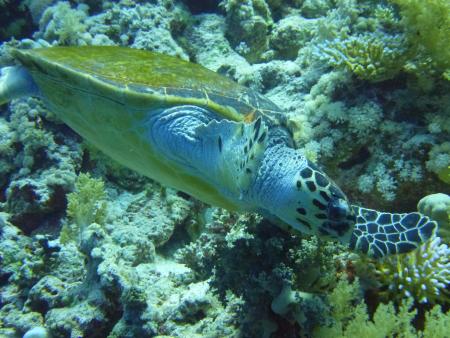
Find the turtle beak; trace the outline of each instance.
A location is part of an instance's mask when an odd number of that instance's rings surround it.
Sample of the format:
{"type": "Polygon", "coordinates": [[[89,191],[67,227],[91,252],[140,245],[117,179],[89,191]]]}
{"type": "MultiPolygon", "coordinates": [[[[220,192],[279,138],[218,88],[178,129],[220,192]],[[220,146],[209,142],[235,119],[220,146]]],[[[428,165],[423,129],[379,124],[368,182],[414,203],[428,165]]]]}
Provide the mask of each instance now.
{"type": "Polygon", "coordinates": [[[332,221],[338,222],[347,219],[347,218],[351,213],[352,215],[352,209],[351,209],[347,200],[340,198],[335,198],[330,200],[327,207],[327,211],[328,219],[332,221]]]}
{"type": "Polygon", "coordinates": [[[339,197],[333,196],[328,203],[327,208],[327,214],[328,218],[322,226],[326,228],[330,232],[335,233],[337,238],[343,240],[348,237],[351,233],[354,225],[356,221],[356,216],[352,208],[348,202],[347,199],[339,197]]]}

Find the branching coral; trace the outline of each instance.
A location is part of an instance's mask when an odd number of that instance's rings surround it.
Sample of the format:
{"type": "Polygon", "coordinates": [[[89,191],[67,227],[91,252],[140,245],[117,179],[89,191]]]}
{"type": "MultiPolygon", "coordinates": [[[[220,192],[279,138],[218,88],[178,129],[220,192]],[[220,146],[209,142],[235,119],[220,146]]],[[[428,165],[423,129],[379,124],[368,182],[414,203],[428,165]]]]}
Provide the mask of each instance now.
{"type": "Polygon", "coordinates": [[[106,207],[107,207],[105,199],[104,182],[98,179],[91,178],[89,174],[80,174],[75,185],[75,191],[69,194],[68,195],[67,216],[74,222],[71,224],[66,224],[61,231],[61,242],[65,242],[76,237],[77,232],[79,236],[83,230],[92,223],[103,224],[106,216],[106,207]]]}
{"type": "Polygon", "coordinates": [[[397,35],[393,36],[377,33],[368,33],[356,36],[349,36],[345,38],[337,38],[323,44],[320,48],[321,55],[325,57],[334,66],[344,66],[359,78],[375,82],[385,80],[394,77],[401,69],[406,59],[406,50],[402,48],[403,42],[401,37],[397,35]]]}
{"type": "Polygon", "coordinates": [[[450,72],[450,50],[448,46],[450,42],[450,3],[446,0],[432,0],[425,3],[419,0],[390,0],[392,4],[397,4],[400,11],[401,21],[398,20],[393,7],[386,5],[372,6],[376,9],[363,14],[363,10],[358,11],[361,16],[359,20],[348,26],[347,30],[338,35],[328,36],[328,40],[319,45],[319,49],[333,66],[344,66],[359,78],[374,82],[393,78],[399,71],[404,70],[414,73],[418,75],[422,85],[429,84],[427,80],[430,75],[441,75],[448,80],[450,72]]]}
{"type": "Polygon", "coordinates": [[[332,325],[328,327],[324,326],[317,327],[314,333],[314,337],[333,337],[337,338],[352,337],[380,338],[389,337],[406,337],[443,338],[447,337],[447,333],[448,323],[450,319],[450,312],[443,313],[440,306],[435,306],[425,315],[426,319],[424,331],[422,332],[416,330],[412,323],[417,311],[411,309],[412,304],[412,300],[406,301],[396,309],[392,303],[386,304],[379,304],[374,313],[372,318],[369,318],[368,310],[365,303],[359,301],[359,284],[357,281],[350,285],[347,281],[341,280],[328,298],[331,307],[330,314],[332,325]]]}
{"type": "Polygon", "coordinates": [[[413,331],[410,323],[416,313],[415,311],[409,311],[410,303],[402,305],[397,314],[392,304],[385,305],[380,303],[373,317],[373,320],[369,320],[367,308],[364,302],[360,302],[359,289],[359,284],[356,280],[352,285],[342,279],[328,297],[331,308],[330,314],[333,324],[329,327],[323,326],[316,329],[314,333],[314,337],[391,337],[397,334],[409,332],[413,331]]]}
{"type": "Polygon", "coordinates": [[[82,43],[80,39],[82,35],[86,30],[85,18],[86,19],[87,6],[80,6],[76,9],[72,9],[68,2],[58,2],[57,4],[46,9],[41,18],[39,23],[42,33],[38,33],[37,36],[45,39],[49,41],[58,41],[59,44],[65,44],[69,45],[82,43]]]}
{"type": "Polygon", "coordinates": [[[440,237],[434,237],[414,251],[408,254],[392,256],[387,257],[381,261],[376,263],[378,280],[384,285],[388,286],[387,293],[390,299],[394,299],[411,298],[421,303],[445,303],[450,301],[450,296],[448,288],[450,281],[450,250],[447,245],[442,243],[440,237]]]}
{"type": "Polygon", "coordinates": [[[75,185],[75,192],[68,194],[68,203],[67,210],[68,216],[74,220],[79,226],[86,226],[92,223],[103,223],[106,213],[106,207],[104,186],[104,182],[99,179],[91,178],[89,174],[80,174],[75,185]]]}
{"type": "Polygon", "coordinates": [[[418,0],[390,0],[399,5],[402,18],[402,22],[407,32],[408,41],[416,51],[418,58],[412,61],[411,67],[416,71],[423,69],[432,69],[441,74],[448,74],[450,70],[450,32],[450,2],[447,0],[429,0],[425,2],[418,0]]]}

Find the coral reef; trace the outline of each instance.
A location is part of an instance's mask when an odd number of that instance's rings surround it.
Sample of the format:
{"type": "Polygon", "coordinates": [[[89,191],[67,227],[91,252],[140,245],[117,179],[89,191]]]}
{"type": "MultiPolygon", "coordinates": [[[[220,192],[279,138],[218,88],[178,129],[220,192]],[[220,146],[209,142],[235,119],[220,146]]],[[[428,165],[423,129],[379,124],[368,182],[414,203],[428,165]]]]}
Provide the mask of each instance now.
{"type": "Polygon", "coordinates": [[[333,287],[336,282],[337,270],[346,259],[344,248],[329,242],[320,242],[317,238],[303,239],[288,235],[255,215],[245,215],[237,216],[221,209],[215,208],[205,214],[205,223],[197,240],[177,250],[175,258],[194,270],[196,278],[203,279],[213,274],[212,285],[219,294],[222,300],[226,300],[230,293],[241,296],[246,316],[239,324],[247,337],[269,336],[268,329],[275,331],[280,330],[287,325],[284,320],[288,321],[292,327],[292,335],[299,334],[295,322],[306,332],[312,329],[311,323],[323,322],[323,305],[320,297],[313,295],[333,287]],[[283,317],[283,320],[273,318],[269,315],[261,322],[261,312],[268,314],[272,311],[283,317]]]}
{"type": "MultiPolygon", "coordinates": [[[[450,142],[442,142],[444,143],[437,144],[432,147],[429,155],[430,159],[426,163],[427,168],[432,171],[444,182],[449,184],[448,173],[448,169],[450,165],[450,142]]],[[[444,126],[448,125],[448,121],[442,121],[444,126]]]]}
{"type": "Polygon", "coordinates": [[[440,306],[436,306],[426,313],[426,324],[423,331],[416,330],[412,323],[417,311],[411,309],[412,302],[404,302],[397,310],[392,303],[386,304],[380,304],[370,319],[366,304],[362,302],[359,293],[359,284],[357,281],[351,284],[342,279],[328,297],[330,307],[329,311],[332,322],[330,326],[324,326],[317,328],[314,332],[314,337],[360,337],[377,338],[401,336],[402,337],[422,337],[426,338],[437,337],[444,338],[447,334],[447,326],[450,320],[450,312],[442,313],[440,306]]]}
{"type": "Polygon", "coordinates": [[[262,55],[268,48],[268,33],[269,29],[272,24],[272,19],[270,10],[267,4],[264,0],[246,0],[242,1],[232,0],[226,0],[221,3],[226,13],[227,36],[232,46],[237,52],[245,57],[248,61],[252,63],[260,60],[262,55]]]}
{"type": "Polygon", "coordinates": [[[450,52],[447,47],[450,42],[450,38],[448,33],[450,30],[450,4],[444,0],[436,0],[430,1],[425,4],[417,0],[391,0],[400,7],[400,12],[402,19],[402,23],[406,30],[408,40],[416,56],[408,67],[417,72],[423,72],[428,73],[431,71],[436,72],[438,76],[442,75],[448,79],[450,72],[450,52]]]}
{"type": "Polygon", "coordinates": [[[291,0],[155,1],[59,1],[0,1],[0,66],[13,64],[8,48],[34,48],[57,45],[121,45],[161,52],[197,62],[267,96],[286,112],[288,126],[297,146],[312,160],[320,164],[356,204],[399,212],[414,210],[419,199],[433,193],[419,203],[419,209],[440,223],[439,236],[409,254],[374,263],[352,257],[342,245],[284,232],[257,214],[237,214],[201,203],[130,171],[107,159],[54,117],[37,98],[20,99],[0,108],[0,336],[111,337],[167,336],[180,337],[346,337],[365,336],[446,337],[449,323],[448,300],[449,279],[448,226],[450,216],[448,204],[450,155],[449,66],[448,1],[394,0],[378,4],[365,0],[291,0]],[[361,272],[357,264],[368,263],[361,272]]]}
{"type": "Polygon", "coordinates": [[[437,221],[439,225],[438,234],[441,237],[448,243],[450,243],[450,196],[446,194],[438,193],[423,197],[418,204],[418,210],[422,213],[432,218],[437,221]]]}
{"type": "Polygon", "coordinates": [[[386,35],[379,33],[368,34],[355,36],[350,36],[344,39],[337,38],[328,42],[321,47],[321,52],[327,56],[333,66],[344,66],[355,75],[359,78],[373,82],[386,80],[395,77],[403,65],[401,60],[405,58],[406,52],[401,49],[403,45],[402,40],[399,36],[386,37],[386,35]]]}
{"type": "Polygon", "coordinates": [[[24,5],[18,4],[18,2],[9,0],[0,0],[0,19],[2,23],[0,30],[0,40],[4,40],[8,39],[12,36],[15,36],[17,38],[22,38],[28,36],[33,30],[31,17],[30,19],[30,14],[24,5]]]}
{"type": "Polygon", "coordinates": [[[103,181],[91,178],[89,174],[80,174],[75,183],[75,191],[67,195],[68,202],[67,209],[67,215],[80,227],[84,227],[92,223],[97,223],[102,224],[106,215],[106,209],[104,185],[103,181]]]}
{"type": "Polygon", "coordinates": [[[306,45],[309,40],[314,34],[314,29],[317,24],[317,20],[299,17],[298,15],[291,15],[283,18],[274,24],[274,27],[270,37],[269,43],[271,48],[274,52],[274,57],[284,59],[295,60],[298,54],[298,51],[306,45]]]}
{"type": "Polygon", "coordinates": [[[438,303],[445,304],[450,302],[450,297],[448,289],[450,282],[450,250],[447,244],[441,242],[440,237],[432,237],[428,242],[422,245],[415,251],[407,254],[389,257],[375,263],[376,267],[377,278],[381,284],[388,287],[386,298],[398,300],[404,298],[411,298],[420,303],[429,303],[433,304],[438,303]]]}
{"type": "Polygon", "coordinates": [[[11,215],[11,221],[28,234],[44,223],[50,224],[55,223],[57,218],[61,216],[64,211],[66,204],[65,193],[72,189],[81,157],[80,145],[75,141],[78,137],[66,128],[59,128],[50,115],[36,99],[29,99],[25,101],[16,102],[11,105],[11,112],[7,116],[9,133],[5,134],[4,138],[11,136],[3,142],[9,142],[10,146],[1,150],[3,161],[8,160],[8,164],[2,167],[3,176],[8,180],[2,183],[2,193],[6,209],[11,215]]]}
{"type": "Polygon", "coordinates": [[[37,37],[42,38],[50,42],[52,41],[56,41],[60,44],[74,45],[75,44],[82,44],[84,34],[87,27],[85,22],[88,8],[85,6],[80,6],[73,10],[68,2],[57,2],[55,5],[48,8],[44,11],[39,21],[39,24],[41,28],[41,33],[37,37]]]}

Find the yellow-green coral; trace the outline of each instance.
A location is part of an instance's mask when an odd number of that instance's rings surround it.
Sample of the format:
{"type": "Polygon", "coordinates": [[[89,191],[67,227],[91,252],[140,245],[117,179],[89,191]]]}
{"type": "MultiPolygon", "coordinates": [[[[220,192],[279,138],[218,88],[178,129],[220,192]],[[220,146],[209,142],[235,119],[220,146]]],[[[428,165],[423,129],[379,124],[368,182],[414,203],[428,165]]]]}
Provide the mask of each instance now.
{"type": "Polygon", "coordinates": [[[375,263],[376,266],[377,278],[383,286],[387,286],[386,295],[389,299],[394,299],[411,298],[420,303],[439,303],[441,304],[450,302],[450,296],[448,287],[450,283],[450,251],[447,244],[441,243],[441,239],[434,235],[431,239],[412,252],[406,254],[400,255],[389,256],[375,263]]]}
{"type": "Polygon", "coordinates": [[[80,226],[85,226],[94,223],[103,223],[106,213],[106,207],[104,186],[104,182],[99,179],[91,178],[89,174],[85,174],[81,173],[78,177],[75,187],[75,191],[67,195],[68,200],[67,213],[69,217],[75,221],[80,226]]]}
{"type": "Polygon", "coordinates": [[[360,337],[371,338],[404,337],[442,338],[447,337],[448,326],[450,319],[450,312],[443,313],[440,306],[436,306],[426,313],[425,327],[423,332],[417,331],[412,322],[417,312],[411,309],[413,303],[412,300],[406,301],[396,309],[392,303],[384,304],[379,304],[374,313],[372,318],[369,318],[368,310],[366,304],[361,300],[360,291],[360,286],[357,281],[350,285],[346,280],[341,280],[336,287],[328,297],[328,300],[331,307],[330,315],[333,325],[317,327],[314,331],[314,337],[322,337],[347,338],[360,337]]]}
{"type": "Polygon", "coordinates": [[[444,182],[450,184],[450,180],[449,177],[450,171],[449,167],[450,163],[450,142],[445,142],[433,145],[431,149],[428,154],[429,159],[426,163],[427,169],[433,172],[444,182]]]}
{"type": "Polygon", "coordinates": [[[450,2],[446,0],[428,0],[424,2],[419,0],[389,0],[394,4],[398,5],[402,21],[397,20],[391,7],[381,5],[376,8],[373,14],[375,18],[369,18],[367,22],[377,23],[371,31],[363,34],[343,35],[330,41],[325,42],[319,49],[323,56],[334,66],[344,66],[359,78],[370,81],[382,81],[393,77],[403,69],[418,74],[422,85],[429,84],[429,76],[438,74],[448,80],[450,76],[450,25],[450,2]],[[388,31],[397,32],[400,28],[403,32],[398,35],[388,35],[388,31]]]}
{"type": "Polygon", "coordinates": [[[44,38],[51,41],[54,40],[58,41],[61,45],[68,45],[79,44],[79,40],[84,32],[86,31],[85,19],[86,15],[85,11],[86,7],[79,7],[76,9],[72,9],[69,2],[61,1],[63,2],[58,2],[53,6],[47,8],[43,14],[39,24],[42,28],[44,38]]]}
{"type": "Polygon", "coordinates": [[[449,336],[450,318],[450,311],[444,314],[440,305],[435,306],[429,311],[425,315],[425,319],[426,325],[423,332],[423,338],[432,338],[447,337],[449,336]]]}
{"type": "Polygon", "coordinates": [[[64,226],[61,232],[60,237],[61,242],[67,242],[68,240],[75,239],[77,234],[79,234],[89,225],[93,223],[103,224],[106,216],[106,204],[105,197],[104,182],[99,179],[91,178],[89,174],[82,174],[79,175],[75,185],[75,191],[67,195],[68,202],[67,209],[68,218],[73,222],[64,226]]]}
{"type": "Polygon", "coordinates": [[[450,166],[448,167],[443,169],[438,172],[438,177],[444,182],[448,184],[450,184],[450,166]]]}
{"type": "Polygon", "coordinates": [[[441,74],[448,74],[450,67],[450,1],[446,0],[429,0],[425,1],[419,0],[390,0],[399,6],[403,24],[407,33],[408,41],[416,51],[418,57],[414,62],[413,68],[431,68],[441,74]]]}
{"type": "Polygon", "coordinates": [[[328,56],[329,61],[336,66],[344,66],[359,78],[375,82],[385,80],[394,77],[402,68],[406,59],[406,51],[402,48],[403,42],[400,37],[369,33],[357,36],[350,36],[344,39],[338,38],[327,43],[320,49],[324,54],[328,56]]]}

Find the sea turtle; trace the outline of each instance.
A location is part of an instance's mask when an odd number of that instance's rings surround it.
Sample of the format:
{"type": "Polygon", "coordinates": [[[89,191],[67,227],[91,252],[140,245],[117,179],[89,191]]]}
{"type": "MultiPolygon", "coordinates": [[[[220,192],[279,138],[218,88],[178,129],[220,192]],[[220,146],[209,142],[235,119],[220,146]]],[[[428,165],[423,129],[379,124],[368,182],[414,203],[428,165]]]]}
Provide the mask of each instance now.
{"type": "Polygon", "coordinates": [[[258,212],[279,224],[288,226],[301,232],[340,241],[354,250],[376,257],[410,251],[428,239],[435,231],[436,223],[418,212],[398,214],[377,211],[349,204],[347,197],[332,180],[293,146],[292,137],[286,126],[286,118],[280,108],[263,96],[199,65],[161,54],[122,47],[86,46],[82,47],[57,47],[28,50],[15,50],[11,52],[19,64],[1,69],[0,86],[0,104],[17,97],[31,95],[40,96],[62,120],[79,134],[118,162],[148,177],[189,194],[207,203],[231,210],[258,212]]]}

